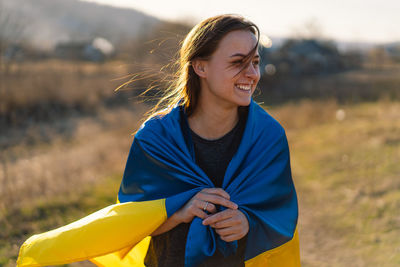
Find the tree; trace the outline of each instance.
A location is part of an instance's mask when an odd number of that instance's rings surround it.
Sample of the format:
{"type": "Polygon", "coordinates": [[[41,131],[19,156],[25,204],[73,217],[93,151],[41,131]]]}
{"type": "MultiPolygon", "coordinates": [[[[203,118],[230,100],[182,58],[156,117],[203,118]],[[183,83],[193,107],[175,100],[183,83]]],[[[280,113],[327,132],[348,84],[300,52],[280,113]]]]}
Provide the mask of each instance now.
{"type": "Polygon", "coordinates": [[[294,39],[314,39],[318,40],[325,39],[324,37],[323,28],[317,18],[310,18],[310,19],[304,22],[304,24],[303,24],[298,27],[293,27],[292,30],[292,35],[294,39]]]}
{"type": "Polygon", "coordinates": [[[0,75],[3,75],[7,73],[9,68],[10,63],[14,60],[16,52],[14,48],[20,45],[26,26],[25,28],[26,23],[14,13],[8,9],[2,0],[0,0],[0,75]]]}

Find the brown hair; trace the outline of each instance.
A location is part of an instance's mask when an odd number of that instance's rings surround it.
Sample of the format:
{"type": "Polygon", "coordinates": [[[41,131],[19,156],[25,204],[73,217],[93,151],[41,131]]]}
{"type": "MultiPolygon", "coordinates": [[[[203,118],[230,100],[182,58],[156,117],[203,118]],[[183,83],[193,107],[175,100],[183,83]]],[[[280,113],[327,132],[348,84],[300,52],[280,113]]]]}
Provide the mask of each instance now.
{"type": "Polygon", "coordinates": [[[259,39],[260,35],[258,27],[253,23],[238,15],[228,14],[211,17],[204,20],[192,28],[183,41],[180,50],[180,56],[177,63],[178,67],[175,78],[167,89],[164,95],[152,109],[148,113],[148,119],[156,115],[166,115],[176,104],[183,105],[188,116],[191,115],[197,106],[200,89],[200,80],[198,76],[195,72],[192,66],[192,61],[196,58],[207,60],[213,53],[217,49],[218,45],[223,37],[230,32],[237,30],[250,30],[257,38],[257,42],[254,48],[242,59],[241,63],[242,69],[238,74],[250,64],[253,56],[258,48],[259,39]]]}

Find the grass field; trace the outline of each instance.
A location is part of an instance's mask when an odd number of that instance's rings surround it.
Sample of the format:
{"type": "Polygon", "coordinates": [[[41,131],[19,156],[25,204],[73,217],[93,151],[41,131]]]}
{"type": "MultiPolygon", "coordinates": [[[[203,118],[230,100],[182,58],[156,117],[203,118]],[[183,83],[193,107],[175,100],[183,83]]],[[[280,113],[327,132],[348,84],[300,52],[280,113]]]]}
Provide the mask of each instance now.
{"type": "MultiPolygon", "coordinates": [[[[273,111],[286,127],[291,147],[293,172],[298,192],[300,205],[300,229],[301,251],[303,266],[400,266],[400,260],[400,110],[400,103],[380,102],[340,107],[346,114],[344,119],[340,121],[335,118],[336,112],[334,103],[323,104],[312,113],[316,118],[309,116],[302,116],[302,105],[285,107],[273,111]],[[298,121],[306,119],[300,125],[298,121]]],[[[310,109],[305,102],[303,109],[310,109]]]]}
{"type": "MultiPolygon", "coordinates": [[[[286,128],[291,151],[292,171],[298,194],[300,210],[299,230],[301,246],[302,265],[306,267],[325,266],[400,266],[400,103],[387,101],[340,106],[334,101],[317,102],[304,101],[277,107],[266,107],[286,128]]],[[[52,143],[38,143],[29,147],[29,151],[20,152],[24,149],[17,146],[2,152],[13,159],[3,163],[0,215],[0,266],[14,266],[19,247],[26,238],[33,234],[51,229],[73,221],[114,202],[132,137],[131,135],[139,120],[143,110],[132,111],[121,109],[112,113],[104,112],[95,117],[81,118],[75,122],[74,132],[67,138],[54,134],[52,143]]],[[[91,266],[89,262],[71,264],[68,266],[91,266]]]]}

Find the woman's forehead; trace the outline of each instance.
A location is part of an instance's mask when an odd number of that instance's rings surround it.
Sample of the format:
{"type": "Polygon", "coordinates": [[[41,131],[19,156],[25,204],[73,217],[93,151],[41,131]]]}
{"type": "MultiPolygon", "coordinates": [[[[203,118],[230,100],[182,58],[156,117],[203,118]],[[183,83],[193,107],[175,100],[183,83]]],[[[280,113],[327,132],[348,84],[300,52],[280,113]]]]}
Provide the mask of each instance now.
{"type": "MultiPolygon", "coordinates": [[[[231,57],[232,56],[248,55],[257,43],[257,39],[255,35],[251,32],[247,30],[236,30],[238,31],[233,31],[225,35],[222,39],[219,44],[216,52],[219,52],[219,54],[231,57]]],[[[256,55],[258,55],[258,51],[256,51],[256,55]]]]}

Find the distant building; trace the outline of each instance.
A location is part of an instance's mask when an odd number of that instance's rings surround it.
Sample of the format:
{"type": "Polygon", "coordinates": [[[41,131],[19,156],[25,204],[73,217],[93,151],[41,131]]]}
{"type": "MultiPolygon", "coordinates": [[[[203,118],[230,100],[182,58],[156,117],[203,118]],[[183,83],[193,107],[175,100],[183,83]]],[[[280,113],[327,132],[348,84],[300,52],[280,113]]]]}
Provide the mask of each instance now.
{"type": "Polygon", "coordinates": [[[344,65],[343,60],[336,47],[333,43],[320,41],[312,39],[303,39],[299,40],[291,39],[284,42],[280,48],[268,54],[266,63],[270,66],[275,66],[277,74],[304,75],[310,75],[332,73],[340,71],[344,69],[344,65]]]}
{"type": "Polygon", "coordinates": [[[400,62],[400,42],[391,44],[385,46],[386,53],[387,53],[389,57],[395,61],[400,62]]]}
{"type": "Polygon", "coordinates": [[[89,42],[70,42],[60,43],[56,45],[54,52],[55,56],[62,59],[79,60],[86,60],[96,62],[103,62],[108,58],[114,55],[115,51],[114,46],[107,40],[103,38],[96,38],[89,42]]]}
{"type": "Polygon", "coordinates": [[[7,46],[2,56],[2,59],[7,62],[12,61],[22,61],[24,58],[24,50],[22,46],[17,44],[13,44],[8,46],[7,46]]]}

